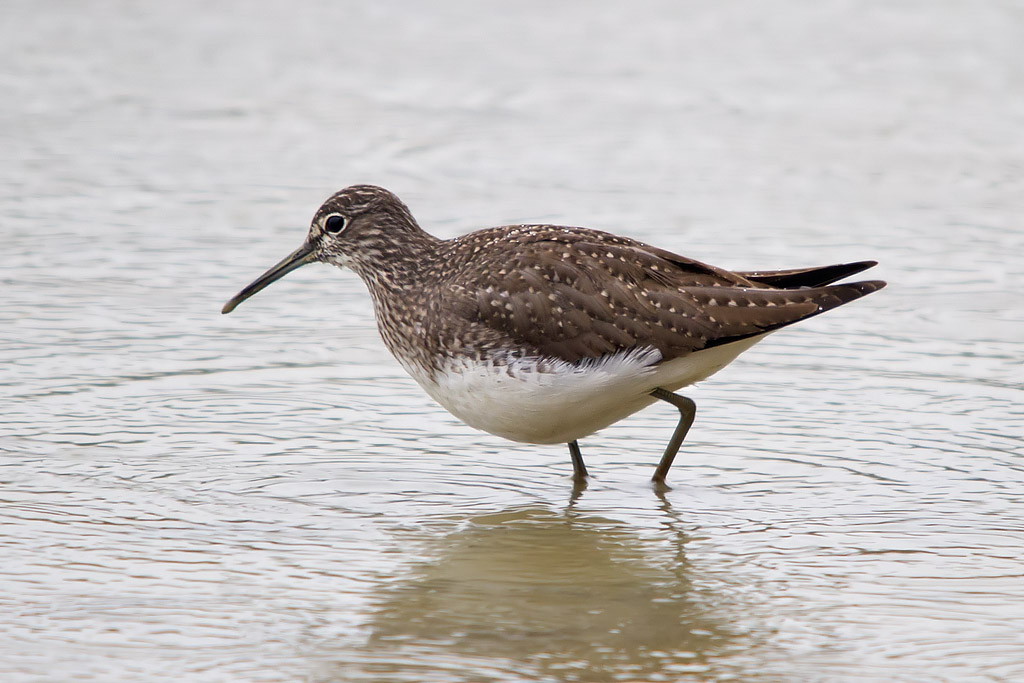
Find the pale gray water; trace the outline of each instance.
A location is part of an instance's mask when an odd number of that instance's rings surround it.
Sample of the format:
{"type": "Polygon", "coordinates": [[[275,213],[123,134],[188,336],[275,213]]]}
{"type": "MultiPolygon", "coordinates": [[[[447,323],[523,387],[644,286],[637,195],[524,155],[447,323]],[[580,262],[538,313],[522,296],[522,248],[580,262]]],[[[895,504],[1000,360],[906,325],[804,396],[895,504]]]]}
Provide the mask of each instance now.
{"type": "Polygon", "coordinates": [[[0,678],[4,681],[326,681],[1022,680],[1024,670],[1024,12],[1016,2],[597,3],[83,2],[13,0],[3,7],[0,126],[0,397],[0,678]],[[595,481],[572,505],[565,448],[514,445],[464,427],[429,400],[392,360],[377,337],[365,288],[352,274],[310,266],[223,317],[222,302],[300,243],[313,209],[332,191],[357,181],[386,185],[404,198],[427,228],[445,236],[500,223],[541,220],[608,228],[726,267],[769,269],[876,257],[889,289],[769,339],[691,394],[699,414],[663,500],[646,483],[676,419],[668,405],[652,408],[582,443],[595,481]]]}

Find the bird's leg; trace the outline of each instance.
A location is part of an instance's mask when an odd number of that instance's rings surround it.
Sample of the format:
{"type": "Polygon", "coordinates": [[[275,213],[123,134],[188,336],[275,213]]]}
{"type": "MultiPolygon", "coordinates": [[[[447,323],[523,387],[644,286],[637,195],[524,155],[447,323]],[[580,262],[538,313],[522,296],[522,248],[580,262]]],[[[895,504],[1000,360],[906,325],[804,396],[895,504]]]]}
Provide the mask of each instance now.
{"type": "Polygon", "coordinates": [[[589,475],[581,454],[577,439],[568,443],[574,471],[573,477],[576,482],[585,482],[589,475]]]}
{"type": "Polygon", "coordinates": [[[652,396],[670,403],[679,409],[681,416],[678,424],[652,478],[656,484],[664,485],[667,474],[672,464],[677,452],[694,420],[696,409],[695,402],[686,397],[675,394],[659,387],[650,392],[652,396]]]}

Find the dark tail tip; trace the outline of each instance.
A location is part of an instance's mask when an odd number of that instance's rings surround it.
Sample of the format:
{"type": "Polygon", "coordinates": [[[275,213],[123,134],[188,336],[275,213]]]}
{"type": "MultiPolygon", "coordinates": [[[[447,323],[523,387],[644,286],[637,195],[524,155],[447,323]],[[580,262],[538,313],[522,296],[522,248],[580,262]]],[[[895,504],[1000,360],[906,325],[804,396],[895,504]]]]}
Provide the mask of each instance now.
{"type": "Polygon", "coordinates": [[[850,283],[849,285],[837,285],[840,286],[847,286],[856,288],[863,296],[879,290],[887,286],[887,282],[879,280],[874,280],[872,281],[866,281],[854,283],[850,283]]]}
{"type": "Polygon", "coordinates": [[[884,281],[876,280],[831,285],[818,290],[828,294],[819,301],[819,313],[855,300],[884,288],[888,284],[884,281]]]}

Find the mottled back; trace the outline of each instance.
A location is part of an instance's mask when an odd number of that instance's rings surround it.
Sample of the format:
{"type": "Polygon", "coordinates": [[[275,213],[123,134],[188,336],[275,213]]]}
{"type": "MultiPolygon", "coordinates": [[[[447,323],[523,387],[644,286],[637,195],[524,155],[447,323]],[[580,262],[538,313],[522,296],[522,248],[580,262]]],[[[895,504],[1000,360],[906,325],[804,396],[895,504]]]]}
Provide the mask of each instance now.
{"type": "Polygon", "coordinates": [[[451,278],[444,286],[444,307],[453,317],[478,328],[476,342],[503,338],[547,356],[574,362],[636,347],[653,346],[668,360],[699,350],[767,332],[862,296],[882,286],[876,282],[813,288],[782,289],[632,240],[595,230],[542,225],[522,225],[482,230],[446,243],[445,247],[461,268],[450,265],[451,278]]]}

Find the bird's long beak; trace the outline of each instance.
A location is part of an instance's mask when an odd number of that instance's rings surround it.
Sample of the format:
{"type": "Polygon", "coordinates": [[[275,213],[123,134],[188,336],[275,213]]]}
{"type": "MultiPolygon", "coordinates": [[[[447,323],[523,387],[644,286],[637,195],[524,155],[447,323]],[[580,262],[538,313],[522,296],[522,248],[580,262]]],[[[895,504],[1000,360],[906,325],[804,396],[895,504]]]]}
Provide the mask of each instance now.
{"type": "Polygon", "coordinates": [[[272,267],[228,301],[222,309],[222,314],[230,313],[242,302],[290,272],[304,265],[316,260],[314,248],[308,242],[272,267]]]}

